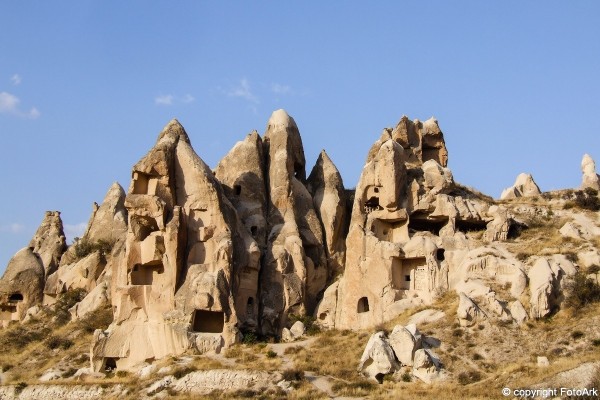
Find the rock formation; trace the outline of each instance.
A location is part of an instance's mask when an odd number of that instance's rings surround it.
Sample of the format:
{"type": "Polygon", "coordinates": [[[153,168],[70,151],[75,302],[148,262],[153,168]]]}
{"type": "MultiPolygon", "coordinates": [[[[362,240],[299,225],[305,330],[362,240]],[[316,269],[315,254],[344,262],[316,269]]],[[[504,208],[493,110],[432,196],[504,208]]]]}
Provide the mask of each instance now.
{"type": "MultiPolygon", "coordinates": [[[[199,351],[216,350],[237,340],[239,334],[236,295],[244,279],[245,271],[258,271],[258,246],[243,230],[234,210],[212,172],[193,150],[186,132],[177,121],[173,119],[161,132],[156,144],[144,158],[133,167],[132,180],[124,203],[128,213],[128,228],[123,257],[114,267],[111,284],[114,321],[107,332],[96,332],[93,347],[93,361],[96,371],[108,363],[114,364],[119,368],[171,354],[178,354],[191,347],[199,351]]],[[[256,286],[250,297],[256,299],[256,286]]]]}
{"type": "Polygon", "coordinates": [[[513,186],[508,188],[503,191],[500,197],[502,200],[520,197],[536,196],[542,194],[539,188],[533,179],[531,174],[522,173],[518,175],[518,176],[513,186]]]}
{"type": "Polygon", "coordinates": [[[584,154],[581,164],[582,175],[583,173],[582,180],[581,189],[592,188],[590,189],[600,190],[600,176],[596,172],[596,168],[595,163],[591,156],[587,154],[584,154]]]}
{"type": "Polygon", "coordinates": [[[0,280],[0,321],[4,327],[11,321],[21,321],[29,308],[42,303],[44,282],[44,265],[40,256],[29,247],[21,250],[14,255],[9,262],[5,272],[0,280]]]}
{"type": "Polygon", "coordinates": [[[66,249],[66,240],[63,230],[63,226],[59,211],[47,211],[43,220],[36,232],[29,245],[33,252],[39,255],[43,264],[46,276],[50,275],[58,268],[61,256],[66,249]]]}
{"type": "Polygon", "coordinates": [[[489,201],[463,187],[457,186],[447,165],[447,153],[442,133],[436,121],[431,119],[423,123],[403,117],[395,129],[386,129],[371,148],[356,189],[349,230],[346,240],[346,256],[343,275],[336,287],[327,289],[315,315],[322,325],[345,329],[363,329],[391,319],[406,308],[429,302],[449,288],[449,270],[463,257],[468,246],[466,235],[472,231],[485,231],[485,238],[490,241],[507,239],[513,219],[507,211],[491,207],[489,201]]]}

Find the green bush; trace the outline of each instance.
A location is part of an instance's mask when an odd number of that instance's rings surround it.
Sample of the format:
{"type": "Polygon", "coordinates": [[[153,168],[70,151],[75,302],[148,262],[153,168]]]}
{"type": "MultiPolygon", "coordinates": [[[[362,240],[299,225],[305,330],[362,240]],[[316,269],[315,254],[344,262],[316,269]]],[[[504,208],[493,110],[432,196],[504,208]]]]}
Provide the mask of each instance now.
{"type": "Polygon", "coordinates": [[[46,346],[50,349],[52,350],[60,348],[64,350],[65,350],[73,346],[74,342],[68,339],[53,335],[48,338],[45,342],[46,346]]]}
{"type": "Polygon", "coordinates": [[[304,371],[300,369],[296,368],[292,368],[294,369],[288,369],[284,370],[282,374],[283,378],[284,379],[288,381],[300,381],[304,380],[304,371]]]}
{"type": "Polygon", "coordinates": [[[251,331],[247,331],[249,332],[244,332],[242,338],[242,343],[244,344],[251,345],[257,343],[258,339],[256,333],[251,331]]]}
{"type": "Polygon", "coordinates": [[[80,239],[76,238],[74,246],[75,255],[77,259],[81,259],[85,257],[94,252],[99,251],[102,255],[106,255],[110,254],[114,245],[115,241],[100,240],[96,242],[92,242],[85,239],[80,239]]]}
{"type": "Polygon", "coordinates": [[[410,382],[412,381],[412,377],[410,373],[407,371],[408,372],[404,372],[401,376],[401,380],[404,382],[410,382]]]}
{"type": "Polygon", "coordinates": [[[268,350],[266,354],[267,358],[274,358],[278,355],[277,354],[276,352],[272,350],[268,350]]]}
{"type": "Polygon", "coordinates": [[[104,307],[87,314],[81,319],[77,323],[79,328],[83,330],[88,333],[93,333],[97,329],[106,329],[110,324],[113,320],[113,315],[111,307],[104,307]]]}
{"type": "Polygon", "coordinates": [[[566,289],[569,294],[566,300],[566,305],[574,310],[578,310],[588,304],[600,301],[600,285],[596,282],[588,277],[582,271],[578,271],[566,285],[566,289]]]}
{"type": "Polygon", "coordinates": [[[177,369],[173,372],[173,376],[177,379],[180,379],[188,374],[197,370],[197,369],[191,366],[185,366],[177,369]]]}

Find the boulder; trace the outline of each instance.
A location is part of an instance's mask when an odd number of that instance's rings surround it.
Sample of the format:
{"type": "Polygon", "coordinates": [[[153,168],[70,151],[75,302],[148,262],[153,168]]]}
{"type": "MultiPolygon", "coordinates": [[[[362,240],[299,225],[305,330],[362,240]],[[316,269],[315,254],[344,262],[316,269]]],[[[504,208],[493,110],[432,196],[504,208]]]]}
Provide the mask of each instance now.
{"type": "Polygon", "coordinates": [[[473,325],[478,322],[488,317],[473,300],[461,292],[459,295],[459,305],[457,311],[457,315],[460,326],[465,327],[473,326],[473,325]]]}
{"type": "Polygon", "coordinates": [[[415,325],[409,325],[405,327],[397,324],[389,336],[389,343],[393,350],[399,362],[404,366],[409,366],[413,365],[413,360],[416,350],[422,347],[421,336],[415,325]]]}
{"type": "Polygon", "coordinates": [[[510,199],[520,197],[527,197],[540,195],[541,191],[535,182],[531,174],[522,173],[518,175],[518,176],[513,186],[508,188],[503,191],[500,197],[502,200],[506,199],[510,199]]]}
{"type": "Polygon", "coordinates": [[[510,313],[514,321],[519,325],[526,321],[529,317],[527,313],[527,312],[522,304],[518,299],[510,304],[510,313]]]}
{"type": "Polygon", "coordinates": [[[394,352],[385,336],[384,332],[377,332],[372,335],[369,340],[361,357],[358,368],[358,371],[368,378],[382,383],[383,378],[386,374],[390,374],[396,371],[399,366],[394,355],[394,352]]]}
{"type": "Polygon", "coordinates": [[[555,300],[555,291],[554,286],[555,280],[555,276],[548,262],[545,258],[539,258],[529,271],[530,301],[531,305],[530,314],[533,318],[542,318],[550,314],[553,308],[555,300]]]}

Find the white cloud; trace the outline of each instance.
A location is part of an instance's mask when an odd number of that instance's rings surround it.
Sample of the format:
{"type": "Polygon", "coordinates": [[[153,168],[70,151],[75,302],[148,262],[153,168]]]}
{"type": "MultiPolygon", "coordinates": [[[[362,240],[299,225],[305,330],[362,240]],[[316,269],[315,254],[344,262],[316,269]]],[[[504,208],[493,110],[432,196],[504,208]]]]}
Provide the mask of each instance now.
{"type": "Polygon", "coordinates": [[[165,106],[169,106],[173,105],[177,103],[188,104],[196,100],[191,94],[186,94],[183,96],[178,96],[171,94],[166,95],[162,95],[155,97],[154,101],[156,105],[165,106]]]}
{"type": "Polygon", "coordinates": [[[8,114],[26,118],[35,119],[41,115],[38,109],[34,107],[27,111],[22,111],[19,107],[20,99],[14,95],[10,93],[6,92],[0,92],[0,113],[8,114]]]}
{"type": "Polygon", "coordinates": [[[276,94],[282,95],[286,95],[293,94],[293,92],[290,86],[276,83],[272,83],[271,86],[271,91],[276,94]]]}
{"type": "Polygon", "coordinates": [[[23,232],[25,228],[25,226],[19,223],[13,223],[1,226],[0,227],[0,231],[14,233],[12,234],[17,234],[23,232]]]}
{"type": "Polygon", "coordinates": [[[68,241],[72,241],[75,237],[82,237],[85,232],[85,230],[87,227],[87,223],[85,222],[80,222],[80,223],[72,225],[73,224],[64,224],[64,229],[65,237],[66,237],[68,241]]]}
{"type": "Polygon", "coordinates": [[[11,78],[11,82],[16,86],[20,84],[22,80],[19,74],[14,74],[11,78]]]}
{"type": "Polygon", "coordinates": [[[181,102],[186,103],[190,103],[194,101],[195,99],[191,94],[187,94],[181,98],[181,102]]]}
{"type": "Polygon", "coordinates": [[[155,97],[155,99],[154,100],[156,105],[171,105],[173,104],[174,96],[169,94],[170,95],[163,95],[155,97]]]}
{"type": "Polygon", "coordinates": [[[237,97],[242,98],[252,103],[257,104],[260,102],[258,97],[252,93],[249,82],[246,78],[242,78],[240,82],[239,86],[233,88],[226,93],[229,97],[237,97]]]}

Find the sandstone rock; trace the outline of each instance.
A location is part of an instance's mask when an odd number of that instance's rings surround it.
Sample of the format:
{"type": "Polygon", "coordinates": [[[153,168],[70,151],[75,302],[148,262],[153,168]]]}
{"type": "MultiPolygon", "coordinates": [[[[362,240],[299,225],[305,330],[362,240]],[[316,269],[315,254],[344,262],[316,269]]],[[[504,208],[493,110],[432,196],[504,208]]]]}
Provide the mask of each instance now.
{"type": "Polygon", "coordinates": [[[199,371],[191,372],[175,382],[171,386],[173,390],[179,393],[186,393],[194,395],[206,395],[215,390],[231,391],[240,390],[251,388],[257,391],[263,391],[276,386],[276,382],[281,381],[281,374],[277,373],[262,371],[234,370],[214,369],[216,370],[199,371]]]}
{"type": "MultiPolygon", "coordinates": [[[[132,180],[124,204],[128,212],[128,226],[123,255],[112,265],[111,298],[115,319],[106,333],[95,334],[92,346],[92,363],[95,370],[100,370],[107,364],[126,369],[145,360],[179,354],[195,345],[198,334],[213,334],[216,338],[221,337],[226,346],[238,340],[236,302],[239,298],[237,291],[245,285],[243,275],[245,270],[257,277],[257,258],[250,255],[253,240],[244,236],[244,230],[240,228],[235,210],[227,200],[219,183],[212,172],[194,152],[184,128],[174,119],[161,132],[156,144],[144,158],[133,167],[132,180]]],[[[253,290],[252,303],[257,299],[255,286],[247,289],[253,290]]],[[[254,253],[259,251],[255,244],[254,253]]]]}
{"type": "Polygon", "coordinates": [[[459,293],[459,304],[457,312],[457,316],[459,321],[460,326],[465,327],[473,326],[473,325],[478,322],[488,317],[485,314],[475,302],[463,293],[459,293]]]}
{"type": "Polygon", "coordinates": [[[431,309],[428,309],[421,311],[414,314],[409,318],[408,323],[410,325],[420,325],[437,321],[445,317],[446,314],[443,311],[431,309]]]}
{"type": "Polygon", "coordinates": [[[305,330],[306,330],[304,324],[300,321],[296,321],[290,329],[284,328],[282,331],[282,341],[287,342],[292,342],[304,336],[305,330]]]}
{"type": "Polygon", "coordinates": [[[428,350],[424,349],[417,349],[414,356],[412,375],[426,383],[430,383],[437,378],[438,374],[438,369],[433,357],[428,350]]]}
{"type": "Polygon", "coordinates": [[[510,313],[515,322],[517,322],[519,325],[526,321],[529,317],[525,309],[520,301],[516,300],[510,304],[510,313]]]}
{"type": "Polygon", "coordinates": [[[389,336],[389,343],[393,350],[396,357],[401,364],[405,366],[413,366],[413,359],[416,351],[422,347],[421,336],[415,325],[409,325],[405,327],[397,324],[389,336]]]}
{"type": "Polygon", "coordinates": [[[592,188],[590,189],[600,190],[600,176],[596,172],[596,167],[594,161],[589,154],[584,154],[581,164],[582,175],[583,173],[582,180],[581,189],[592,188]]]}
{"type": "Polygon", "coordinates": [[[539,188],[533,179],[531,174],[522,173],[518,175],[518,176],[513,186],[508,188],[503,191],[500,197],[502,199],[509,199],[513,198],[522,197],[536,196],[542,194],[539,188]]]}
{"type": "Polygon", "coordinates": [[[344,234],[346,218],[346,199],[343,182],[339,172],[325,151],[322,150],[307,180],[307,187],[313,198],[314,207],[317,214],[323,225],[329,268],[334,273],[342,273],[345,254],[345,247],[344,234]]]}
{"type": "Polygon", "coordinates": [[[38,254],[33,251],[31,247],[27,247],[17,252],[10,260],[0,281],[0,322],[4,325],[11,321],[21,321],[29,308],[42,304],[43,296],[44,278],[45,272],[42,260],[38,254]]]}
{"type": "Polygon", "coordinates": [[[538,356],[537,359],[537,363],[538,367],[548,367],[549,365],[549,361],[547,357],[542,356],[538,356]]]}
{"type": "Polygon", "coordinates": [[[86,295],[83,300],[74,305],[69,311],[71,314],[72,320],[77,320],[83,318],[89,313],[96,311],[104,307],[110,306],[110,289],[107,283],[103,283],[97,286],[86,295]]]}
{"type": "Polygon", "coordinates": [[[304,185],[305,177],[305,161],[301,138],[295,122],[284,110],[277,110],[271,115],[264,138],[264,151],[268,161],[268,190],[271,204],[268,216],[268,237],[261,278],[261,292],[260,296],[262,307],[261,325],[263,334],[278,334],[286,323],[288,314],[304,315],[312,314],[331,274],[328,270],[321,223],[314,209],[312,197],[304,185]]]}
{"type": "Polygon", "coordinates": [[[314,315],[317,324],[322,327],[327,329],[331,329],[335,327],[337,303],[339,280],[328,286],[323,295],[323,298],[316,307],[314,315]]]}
{"type": "Polygon", "coordinates": [[[127,229],[127,211],[124,205],[125,197],[125,193],[122,187],[116,182],[111,185],[100,207],[94,202],[93,211],[84,234],[83,239],[93,243],[104,241],[112,243],[125,236],[127,229]]]}
{"type": "Polygon", "coordinates": [[[553,308],[555,300],[555,288],[554,286],[555,276],[547,260],[540,257],[529,271],[530,300],[531,306],[530,315],[534,318],[542,318],[549,314],[553,308]]]}
{"type": "Polygon", "coordinates": [[[362,355],[359,363],[358,370],[360,372],[368,378],[373,379],[381,383],[382,383],[384,375],[392,373],[399,367],[394,355],[394,353],[383,332],[377,332],[372,335],[369,340],[362,355]]]}
{"type": "Polygon", "coordinates": [[[63,226],[59,211],[47,211],[43,220],[29,244],[33,252],[39,255],[45,270],[45,276],[49,275],[57,269],[62,255],[66,248],[66,240],[63,230],[63,226]]]}

